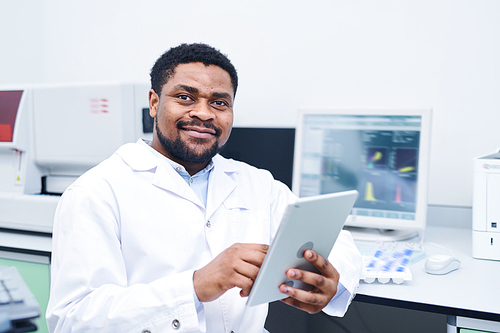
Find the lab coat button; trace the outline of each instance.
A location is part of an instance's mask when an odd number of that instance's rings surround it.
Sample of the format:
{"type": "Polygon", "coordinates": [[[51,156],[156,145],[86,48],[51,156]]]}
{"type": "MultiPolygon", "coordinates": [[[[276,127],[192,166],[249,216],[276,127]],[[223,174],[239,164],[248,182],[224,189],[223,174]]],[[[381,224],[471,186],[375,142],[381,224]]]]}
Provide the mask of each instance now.
{"type": "Polygon", "coordinates": [[[211,226],[211,222],[209,221],[207,221],[206,225],[209,229],[211,226]]]}
{"type": "Polygon", "coordinates": [[[151,331],[146,329],[141,332],[143,333],[151,333],[151,331]]]}
{"type": "Polygon", "coordinates": [[[180,322],[176,319],[175,318],[172,322],[172,325],[173,329],[178,330],[180,327],[180,322]]]}

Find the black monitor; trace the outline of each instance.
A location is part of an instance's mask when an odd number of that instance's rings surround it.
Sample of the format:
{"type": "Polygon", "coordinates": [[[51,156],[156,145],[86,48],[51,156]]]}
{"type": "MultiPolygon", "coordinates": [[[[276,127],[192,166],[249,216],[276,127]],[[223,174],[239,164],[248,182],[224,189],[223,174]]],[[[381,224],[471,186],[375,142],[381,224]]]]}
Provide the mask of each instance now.
{"type": "Polygon", "coordinates": [[[259,168],[267,169],[273,174],[274,178],[281,181],[291,188],[292,184],[293,165],[295,129],[291,128],[252,128],[234,127],[227,143],[221,152],[222,156],[245,162],[259,168]]]}

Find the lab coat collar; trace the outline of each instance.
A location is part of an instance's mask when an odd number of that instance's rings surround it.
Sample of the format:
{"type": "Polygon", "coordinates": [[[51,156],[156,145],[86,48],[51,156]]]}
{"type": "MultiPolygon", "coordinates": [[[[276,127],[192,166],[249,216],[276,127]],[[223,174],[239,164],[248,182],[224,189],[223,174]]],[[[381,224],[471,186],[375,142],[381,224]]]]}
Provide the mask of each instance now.
{"type": "Polygon", "coordinates": [[[194,203],[203,209],[205,209],[199,199],[173,167],[169,164],[167,160],[162,161],[160,157],[155,156],[144,143],[135,143],[125,144],[116,152],[131,169],[138,172],[153,172],[154,174],[151,181],[152,185],[174,193],[194,203]]]}
{"type": "Polygon", "coordinates": [[[129,143],[120,147],[116,152],[117,155],[121,157],[124,162],[134,171],[152,171],[156,168],[158,163],[156,157],[152,153],[148,151],[146,147],[139,143],[129,143]]]}
{"type": "MultiPolygon", "coordinates": [[[[190,188],[182,178],[167,161],[162,161],[151,152],[144,144],[139,142],[124,145],[116,152],[132,170],[140,172],[154,172],[152,183],[153,185],[176,194],[189,200],[204,209],[202,204],[196,195],[190,188]]],[[[236,182],[232,179],[231,174],[239,171],[238,166],[219,155],[213,157],[214,167],[209,177],[209,183],[206,212],[208,218],[212,215],[237,186],[236,182]]]]}

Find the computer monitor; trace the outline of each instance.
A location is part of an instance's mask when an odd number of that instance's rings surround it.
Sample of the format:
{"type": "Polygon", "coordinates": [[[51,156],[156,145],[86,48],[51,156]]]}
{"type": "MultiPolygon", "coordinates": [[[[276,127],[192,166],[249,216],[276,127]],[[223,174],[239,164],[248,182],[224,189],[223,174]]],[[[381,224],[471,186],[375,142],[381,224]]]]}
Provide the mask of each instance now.
{"type": "Polygon", "coordinates": [[[307,109],[299,110],[295,141],[293,180],[293,192],[301,197],[356,189],[360,194],[345,224],[357,240],[403,240],[417,235],[425,229],[426,221],[428,172],[431,122],[431,110],[399,110],[307,109]]]}

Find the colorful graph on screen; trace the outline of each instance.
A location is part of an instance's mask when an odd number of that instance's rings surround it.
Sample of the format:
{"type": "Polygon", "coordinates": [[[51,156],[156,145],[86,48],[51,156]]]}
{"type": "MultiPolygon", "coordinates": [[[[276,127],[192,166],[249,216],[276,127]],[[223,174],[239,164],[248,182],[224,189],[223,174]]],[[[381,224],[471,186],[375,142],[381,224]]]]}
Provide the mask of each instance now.
{"type": "Polygon", "coordinates": [[[387,166],[387,148],[383,147],[371,147],[367,148],[367,167],[370,169],[385,169],[387,166]]]}
{"type": "Polygon", "coordinates": [[[395,150],[395,170],[401,173],[415,172],[417,167],[417,162],[418,150],[413,148],[399,148],[395,150]]]}

